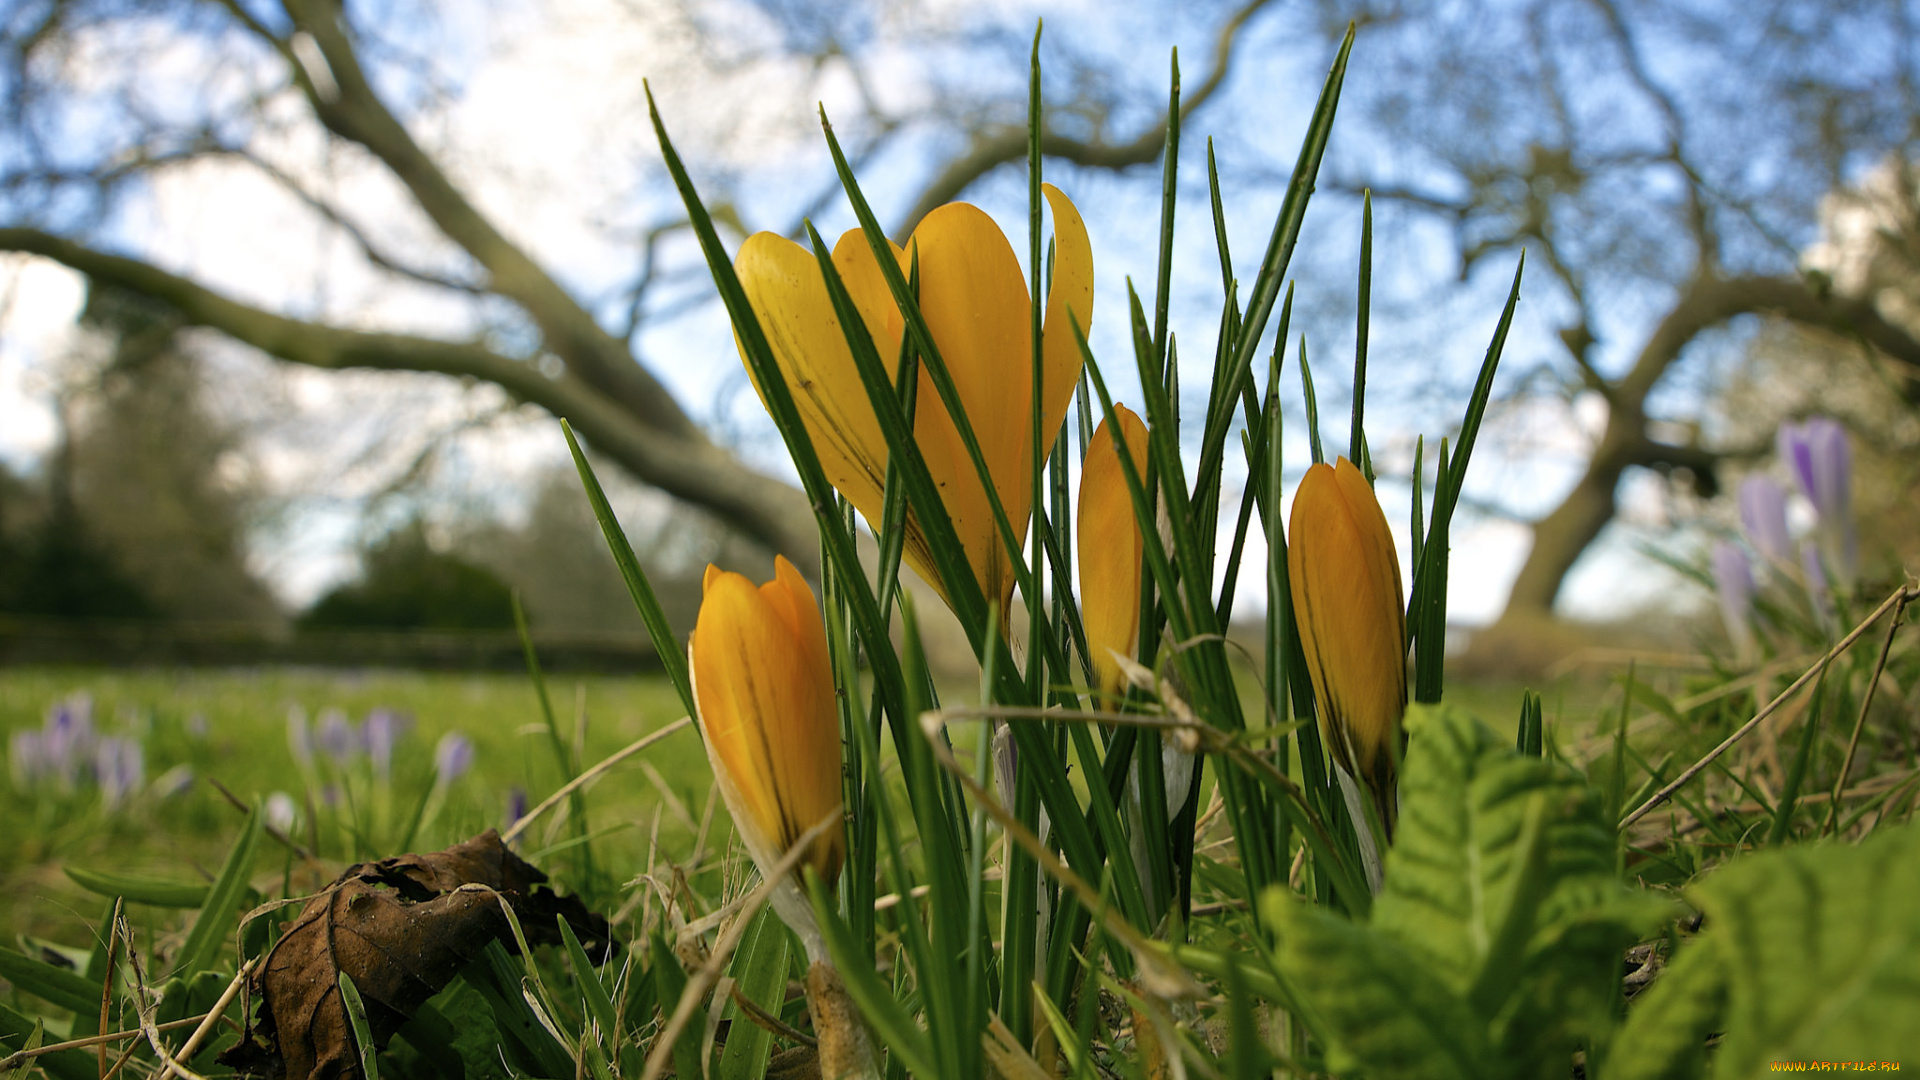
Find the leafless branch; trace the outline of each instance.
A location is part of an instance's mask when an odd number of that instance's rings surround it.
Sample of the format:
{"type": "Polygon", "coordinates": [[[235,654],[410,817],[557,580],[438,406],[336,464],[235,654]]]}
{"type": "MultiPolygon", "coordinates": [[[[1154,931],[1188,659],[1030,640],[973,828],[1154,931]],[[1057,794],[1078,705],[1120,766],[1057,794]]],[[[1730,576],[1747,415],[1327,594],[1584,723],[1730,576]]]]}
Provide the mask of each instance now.
{"type": "MultiPolygon", "coordinates": [[[[1003,164],[1021,159],[1027,153],[1028,135],[1026,124],[996,126],[976,136],[966,152],[950,161],[922,190],[898,231],[907,235],[928,212],[954,199],[984,175],[1003,164]]],[[[1052,129],[1043,119],[1041,146],[1043,155],[1087,167],[1119,170],[1155,161],[1163,150],[1166,119],[1165,113],[1143,127],[1137,136],[1126,142],[1068,137],[1052,129]]],[[[1240,8],[1221,26],[1215,38],[1211,69],[1205,80],[1181,101],[1180,114],[1183,119],[1205,105],[1218,91],[1230,69],[1242,28],[1271,0],[1252,0],[1240,8]]]]}

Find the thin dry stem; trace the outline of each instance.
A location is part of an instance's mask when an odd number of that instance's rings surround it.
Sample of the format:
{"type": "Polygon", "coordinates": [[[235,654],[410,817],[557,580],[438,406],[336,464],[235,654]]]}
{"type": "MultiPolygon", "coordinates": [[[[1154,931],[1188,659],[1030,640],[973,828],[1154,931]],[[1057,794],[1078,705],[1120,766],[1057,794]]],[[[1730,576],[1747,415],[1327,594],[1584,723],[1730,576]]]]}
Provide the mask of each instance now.
{"type": "Polygon", "coordinates": [[[738,918],[723,932],[706,961],[688,982],[665,1027],[657,1038],[646,1060],[640,1080],[658,1080],[668,1062],[674,1046],[690,1020],[694,1009],[717,981],[727,961],[759,909],[770,899],[774,888],[786,881],[807,854],[813,841],[841,823],[837,813],[807,829],[742,904],[738,918]]]}
{"type": "Polygon", "coordinates": [[[1920,586],[1903,586],[1897,589],[1845,637],[1733,734],[1629,814],[1619,824],[1619,829],[1625,830],[1670,797],[1768,718],[1855,642],[1882,616],[1920,596],[1920,586]]]}
{"type": "Polygon", "coordinates": [[[639,739],[599,762],[556,791],[512,825],[502,837],[503,843],[511,843],[535,820],[565,798],[600,776],[624,759],[648,747],[692,723],[691,717],[683,717],[639,739]]]}
{"type": "Polygon", "coordinates": [[[1844,759],[1834,786],[1828,815],[1822,829],[1823,834],[1833,830],[1839,819],[1842,792],[1853,765],[1864,725],[1904,615],[1907,603],[1912,598],[1903,592],[1900,602],[1896,606],[1889,622],[1888,629],[1871,678],[1866,688],[1855,724],[1851,733],[1844,759]]]}

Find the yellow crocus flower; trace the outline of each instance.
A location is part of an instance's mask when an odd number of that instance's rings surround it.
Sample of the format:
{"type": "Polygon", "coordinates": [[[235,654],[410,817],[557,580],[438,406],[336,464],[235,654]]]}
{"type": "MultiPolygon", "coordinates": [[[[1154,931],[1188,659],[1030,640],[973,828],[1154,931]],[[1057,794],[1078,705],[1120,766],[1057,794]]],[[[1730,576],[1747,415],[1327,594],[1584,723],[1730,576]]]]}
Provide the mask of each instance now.
{"type": "MultiPolygon", "coordinates": [[[[1033,389],[1028,291],[1012,247],[990,217],[972,205],[954,202],[933,211],[916,228],[905,249],[893,247],[904,273],[918,250],[919,304],[977,437],[996,490],[1016,531],[1024,532],[1033,503],[1030,410],[1033,389]]],[[[734,267],[769,340],[830,482],[875,526],[881,521],[888,450],[812,252],[782,237],[764,231],[744,241],[734,267]]],[[[983,487],[952,421],[924,369],[918,383],[914,436],[985,596],[1005,610],[1015,578],[983,487]]],[[[1086,229],[1072,202],[1052,185],[1042,185],[1055,220],[1055,253],[1043,327],[1042,456],[1050,451],[1083,366],[1071,320],[1090,326],[1094,271],[1086,229]]],[[[896,366],[905,324],[865,238],[856,230],[843,234],[831,256],[890,374],[896,366]]],[[[905,562],[945,595],[921,526],[910,514],[904,548],[905,562]]]]}
{"type": "Polygon", "coordinates": [[[813,591],[790,561],[777,556],[775,579],[758,587],[742,575],[707,567],[703,600],[689,647],[689,661],[699,723],[715,778],[741,839],[764,873],[810,829],[830,819],[833,827],[815,840],[805,860],[831,885],[844,859],[840,732],[824,625],[813,591]]]}
{"type": "MultiPolygon", "coordinates": [[[[1080,611],[1100,694],[1116,702],[1125,693],[1127,678],[1114,653],[1131,660],[1137,655],[1143,540],[1109,423],[1104,419],[1088,445],[1083,464],[1077,516],[1077,538],[1080,611]]],[[[1146,482],[1148,429],[1135,413],[1116,403],[1113,412],[1138,475],[1146,482]]]]}
{"type": "Polygon", "coordinates": [[[1342,456],[1335,465],[1314,464],[1297,488],[1290,515],[1288,565],[1292,600],[1324,740],[1336,763],[1369,794],[1391,839],[1397,804],[1395,770],[1401,743],[1401,721],[1407,702],[1404,606],[1398,563],[1390,530],[1370,485],[1357,467],[1342,456]]]}

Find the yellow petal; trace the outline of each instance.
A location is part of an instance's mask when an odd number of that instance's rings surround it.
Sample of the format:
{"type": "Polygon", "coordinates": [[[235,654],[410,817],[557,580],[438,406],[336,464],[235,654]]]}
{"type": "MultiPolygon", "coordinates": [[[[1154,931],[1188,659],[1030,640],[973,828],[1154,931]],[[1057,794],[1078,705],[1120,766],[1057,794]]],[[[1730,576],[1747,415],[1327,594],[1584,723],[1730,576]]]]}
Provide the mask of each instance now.
{"type": "Polygon", "coordinates": [[[708,569],[702,606],[689,650],[699,720],[728,808],[744,841],[764,871],[818,821],[834,819],[837,824],[809,852],[808,861],[831,882],[844,856],[844,832],[837,822],[841,809],[839,727],[823,626],[813,593],[784,557],[776,559],[776,579],[758,588],[741,575],[708,569]]]}
{"type": "Polygon", "coordinates": [[[1406,698],[1406,646],[1401,583],[1390,530],[1370,486],[1357,468],[1342,457],[1333,467],[1318,463],[1309,470],[1296,492],[1289,525],[1288,563],[1292,600],[1324,737],[1336,761],[1373,794],[1388,829],[1392,829],[1394,768],[1406,698]]]}
{"type": "MultiPolygon", "coordinates": [[[[893,248],[903,270],[919,259],[919,303],[978,441],[996,492],[1017,534],[1024,534],[1033,501],[1032,379],[1030,306],[1019,264],[1003,233],[986,214],[967,204],[948,204],[924,218],[905,250],[893,248]]],[[[874,525],[880,521],[887,450],[811,254],[772,234],[758,234],[743,244],[735,267],[765,328],[830,480],[874,525]]],[[[992,513],[987,493],[946,409],[925,372],[921,373],[914,437],[985,596],[1006,603],[1016,576],[992,513]]],[[[1042,350],[1041,458],[1050,452],[1081,371],[1081,356],[1070,327],[1076,317],[1084,327],[1092,311],[1092,260],[1084,223],[1070,201],[1054,187],[1043,188],[1055,215],[1055,247],[1042,350]]],[[[895,368],[904,324],[865,238],[854,230],[838,242],[832,257],[890,372],[895,368]]],[[[907,563],[945,595],[919,522],[910,515],[904,547],[907,563]]]]}
{"type": "MultiPolygon", "coordinates": [[[[969,204],[953,203],[934,210],[918,225],[908,246],[919,259],[921,310],[949,371],[1010,521],[1021,531],[1031,506],[1029,403],[1031,396],[1031,343],[1028,298],[1017,259],[999,227],[983,212],[969,204]]],[[[1015,580],[984,489],[942,402],[929,391],[920,397],[916,437],[987,599],[1005,601],[1015,580]]]]}
{"type": "MultiPolygon", "coordinates": [[[[1104,419],[1087,447],[1079,493],[1077,537],[1080,612],[1100,692],[1117,698],[1124,693],[1126,677],[1113,655],[1114,651],[1131,660],[1136,655],[1143,539],[1109,424],[1104,419]]],[[[1136,414],[1116,403],[1114,410],[1126,446],[1139,475],[1145,477],[1148,430],[1136,414]]]]}
{"type": "Polygon", "coordinates": [[[1054,251],[1051,279],[1043,325],[1045,382],[1042,401],[1042,433],[1047,442],[1042,452],[1050,452],[1052,440],[1060,429],[1085,362],[1073,332],[1076,322],[1083,334],[1090,335],[1094,290],[1094,270],[1089,240],[1083,220],[1071,200],[1051,184],[1041,185],[1054,217],[1054,251]]]}
{"type": "MultiPolygon", "coordinates": [[[[765,232],[749,237],[736,256],[735,270],[766,334],[829,481],[874,521],[879,519],[887,457],[886,446],[813,254],[787,239],[765,232]]],[[[879,342],[883,358],[897,352],[898,332],[891,343],[879,342]]]]}
{"type": "MultiPolygon", "coordinates": [[[[845,232],[833,251],[833,260],[871,335],[891,378],[897,371],[900,347],[905,323],[864,235],[858,229],[845,232]]],[[[916,442],[937,485],[951,474],[952,438],[951,427],[929,377],[922,368],[916,393],[916,442]],[[945,424],[947,436],[923,437],[922,433],[945,424]]],[[[919,521],[910,508],[902,557],[911,568],[945,597],[946,589],[939,577],[919,521]]],[[[840,488],[878,533],[884,509],[882,488],[856,493],[840,488]]],[[[906,251],[888,241],[904,273],[909,269],[906,251]]],[[[871,408],[862,385],[850,389],[860,394],[862,403],[871,408]]],[[[883,471],[886,459],[884,445],[879,460],[883,471]]]]}

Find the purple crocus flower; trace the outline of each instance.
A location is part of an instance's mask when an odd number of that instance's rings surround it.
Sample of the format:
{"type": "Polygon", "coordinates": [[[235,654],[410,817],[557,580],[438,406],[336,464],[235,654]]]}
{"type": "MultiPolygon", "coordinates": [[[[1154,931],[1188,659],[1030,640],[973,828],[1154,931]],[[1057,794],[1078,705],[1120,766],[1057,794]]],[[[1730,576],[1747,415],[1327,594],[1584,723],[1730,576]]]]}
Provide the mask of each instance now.
{"type": "Polygon", "coordinates": [[[434,758],[437,785],[449,785],[471,768],[475,754],[471,741],[460,732],[449,732],[441,737],[436,746],[434,758]]]}
{"type": "Polygon", "coordinates": [[[1738,498],[1744,534],[1753,547],[1770,563],[1778,567],[1791,566],[1793,553],[1786,520],[1785,493],[1779,483],[1766,475],[1754,474],[1746,477],[1740,485],[1738,498]]]}
{"type": "Polygon", "coordinates": [[[362,727],[362,739],[377,778],[382,782],[390,780],[393,751],[400,732],[401,718],[391,710],[377,707],[369,712],[362,727]]]}
{"type": "Polygon", "coordinates": [[[77,694],[50,708],[41,733],[40,746],[43,771],[57,780],[63,789],[71,790],[91,761],[96,739],[91,720],[91,699],[84,694],[77,694]]]}
{"type": "Polygon", "coordinates": [[[506,819],[507,827],[511,827],[525,817],[529,809],[528,793],[524,788],[515,784],[509,791],[506,819]]]}
{"type": "Polygon", "coordinates": [[[338,765],[344,765],[357,750],[357,738],[345,713],[337,708],[328,708],[320,714],[316,741],[320,749],[338,765]]]}
{"type": "Polygon", "coordinates": [[[94,772],[105,804],[109,807],[117,806],[137,792],[144,782],[144,754],[139,741],[130,738],[106,737],[97,741],[94,756],[94,772]]]}
{"type": "Polygon", "coordinates": [[[1819,542],[1830,564],[1844,582],[1851,583],[1856,572],[1857,540],[1851,515],[1851,455],[1847,432],[1838,422],[1826,417],[1813,417],[1800,424],[1782,424],[1777,434],[1778,453],[1789,465],[1802,490],[1817,511],[1819,542]]]}
{"type": "Polygon", "coordinates": [[[1751,565],[1747,555],[1740,547],[1723,539],[1716,544],[1712,557],[1712,567],[1724,622],[1738,658],[1744,662],[1752,656],[1754,645],[1753,631],[1750,622],[1755,585],[1751,565]]]}

